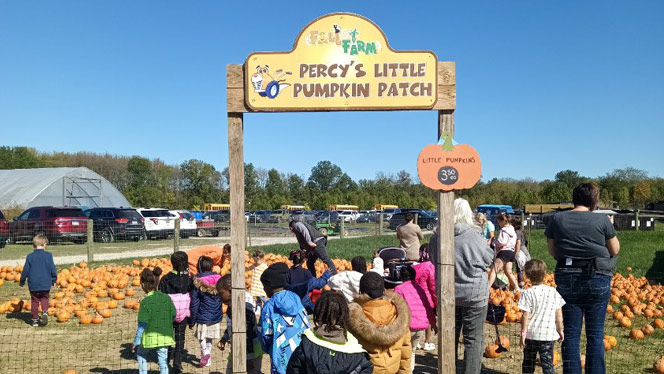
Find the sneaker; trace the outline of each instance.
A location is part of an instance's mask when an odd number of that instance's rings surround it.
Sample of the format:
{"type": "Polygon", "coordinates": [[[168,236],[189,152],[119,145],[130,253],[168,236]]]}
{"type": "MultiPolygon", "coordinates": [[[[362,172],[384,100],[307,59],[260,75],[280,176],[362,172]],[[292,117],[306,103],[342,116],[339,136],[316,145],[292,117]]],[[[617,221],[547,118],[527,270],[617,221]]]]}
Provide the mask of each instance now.
{"type": "Polygon", "coordinates": [[[38,327],[39,325],[39,320],[37,319],[32,319],[31,322],[31,326],[34,327],[38,327]]]}
{"type": "MultiPolygon", "coordinates": [[[[419,343],[418,343],[415,348],[417,350],[423,349],[422,348],[419,343]]],[[[426,342],[425,345],[426,347],[426,342]]]]}
{"type": "Polygon", "coordinates": [[[40,323],[44,326],[46,326],[48,323],[48,313],[46,312],[42,312],[40,319],[40,323]]]}
{"type": "Polygon", "coordinates": [[[435,344],[431,343],[425,343],[423,349],[426,351],[431,351],[435,350],[436,347],[435,344]]]}
{"type": "Polygon", "coordinates": [[[210,354],[203,355],[200,361],[200,366],[202,367],[206,367],[210,365],[210,354]]]}

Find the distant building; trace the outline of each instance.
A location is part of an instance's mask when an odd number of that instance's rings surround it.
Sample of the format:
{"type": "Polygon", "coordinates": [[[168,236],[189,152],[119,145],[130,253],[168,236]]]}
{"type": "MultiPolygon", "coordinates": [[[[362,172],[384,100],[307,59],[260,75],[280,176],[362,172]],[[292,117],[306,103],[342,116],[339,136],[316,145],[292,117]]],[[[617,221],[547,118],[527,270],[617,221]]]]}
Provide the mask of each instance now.
{"type": "Polygon", "coordinates": [[[63,167],[61,168],[45,168],[23,169],[0,170],[0,208],[19,207],[24,209],[36,206],[78,206],[82,207],[121,206],[129,207],[130,204],[123,194],[106,179],[86,167],[63,167]]]}

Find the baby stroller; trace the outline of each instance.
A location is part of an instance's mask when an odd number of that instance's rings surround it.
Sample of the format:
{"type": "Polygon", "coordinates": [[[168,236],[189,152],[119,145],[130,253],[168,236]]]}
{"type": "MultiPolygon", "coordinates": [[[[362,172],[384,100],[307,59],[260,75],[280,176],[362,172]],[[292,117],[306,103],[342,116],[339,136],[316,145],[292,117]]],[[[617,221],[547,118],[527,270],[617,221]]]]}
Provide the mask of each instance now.
{"type": "Polygon", "coordinates": [[[405,249],[398,247],[385,247],[378,250],[378,256],[383,260],[385,271],[384,279],[386,288],[391,289],[403,283],[400,278],[400,273],[401,269],[413,264],[415,262],[406,260],[406,253],[405,249]]]}

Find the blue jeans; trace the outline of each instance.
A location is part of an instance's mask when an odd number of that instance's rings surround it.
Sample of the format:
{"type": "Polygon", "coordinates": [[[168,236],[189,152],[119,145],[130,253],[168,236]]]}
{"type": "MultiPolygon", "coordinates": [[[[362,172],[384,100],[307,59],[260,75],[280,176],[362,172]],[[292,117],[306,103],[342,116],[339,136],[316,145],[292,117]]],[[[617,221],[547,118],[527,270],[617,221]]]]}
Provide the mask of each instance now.
{"type": "Polygon", "coordinates": [[[563,374],[581,374],[580,349],[580,340],[582,325],[585,318],[586,342],[586,355],[585,374],[602,374],[606,373],[604,342],[603,344],[606,310],[610,295],[610,288],[611,276],[598,274],[592,275],[567,272],[563,270],[557,270],[555,274],[555,281],[557,285],[557,290],[567,303],[562,307],[565,338],[562,345],[563,374]]]}
{"type": "Polygon", "coordinates": [[[148,353],[152,350],[156,350],[157,354],[158,363],[160,370],[160,374],[169,374],[168,361],[168,347],[161,347],[157,348],[145,349],[140,345],[137,352],[137,358],[138,364],[139,374],[147,374],[148,371],[147,358],[148,353]]]}

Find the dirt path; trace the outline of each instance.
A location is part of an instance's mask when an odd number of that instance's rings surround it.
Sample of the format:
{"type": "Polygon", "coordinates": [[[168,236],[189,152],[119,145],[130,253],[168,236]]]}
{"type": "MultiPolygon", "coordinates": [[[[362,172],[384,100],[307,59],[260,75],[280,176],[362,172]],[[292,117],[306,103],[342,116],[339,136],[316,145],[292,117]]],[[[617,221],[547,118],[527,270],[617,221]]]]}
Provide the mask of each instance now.
{"type": "MultiPolygon", "coordinates": [[[[172,242],[169,241],[166,245],[154,248],[110,253],[102,253],[94,254],[94,261],[105,261],[128,258],[159,256],[165,256],[173,253],[173,249],[172,242]]],[[[295,237],[252,237],[251,240],[252,247],[269,245],[274,244],[282,244],[297,243],[295,237]]],[[[54,261],[56,265],[73,264],[87,261],[87,254],[80,255],[58,256],[54,256],[54,261]]],[[[25,258],[15,259],[0,261],[0,266],[12,266],[23,265],[25,258]]],[[[223,245],[230,242],[230,237],[220,237],[216,238],[210,238],[209,245],[223,245]]],[[[184,245],[179,247],[186,252],[201,245],[199,245],[184,245]]]]}

